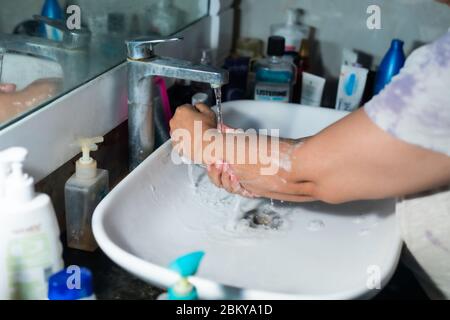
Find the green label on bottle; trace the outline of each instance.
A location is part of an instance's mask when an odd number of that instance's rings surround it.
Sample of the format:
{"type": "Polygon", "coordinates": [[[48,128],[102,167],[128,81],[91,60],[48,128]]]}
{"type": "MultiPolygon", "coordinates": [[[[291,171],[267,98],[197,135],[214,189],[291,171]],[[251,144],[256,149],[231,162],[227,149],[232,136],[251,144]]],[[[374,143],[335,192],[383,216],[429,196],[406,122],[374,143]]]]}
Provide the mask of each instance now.
{"type": "Polygon", "coordinates": [[[48,237],[45,234],[41,233],[21,237],[14,239],[7,244],[7,269],[9,281],[9,287],[13,289],[12,296],[13,299],[44,299],[47,291],[47,280],[52,272],[52,263],[50,255],[50,245],[48,237]]]}

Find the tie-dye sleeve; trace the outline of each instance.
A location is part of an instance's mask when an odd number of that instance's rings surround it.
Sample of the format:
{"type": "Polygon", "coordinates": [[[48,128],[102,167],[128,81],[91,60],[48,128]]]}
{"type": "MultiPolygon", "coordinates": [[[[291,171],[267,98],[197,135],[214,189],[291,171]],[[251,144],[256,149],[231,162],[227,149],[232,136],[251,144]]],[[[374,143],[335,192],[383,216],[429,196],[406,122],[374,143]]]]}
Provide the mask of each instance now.
{"type": "Polygon", "coordinates": [[[406,142],[439,152],[450,156],[450,32],[438,40],[413,52],[400,72],[384,90],[365,105],[365,111],[374,123],[394,136],[406,142]]]}

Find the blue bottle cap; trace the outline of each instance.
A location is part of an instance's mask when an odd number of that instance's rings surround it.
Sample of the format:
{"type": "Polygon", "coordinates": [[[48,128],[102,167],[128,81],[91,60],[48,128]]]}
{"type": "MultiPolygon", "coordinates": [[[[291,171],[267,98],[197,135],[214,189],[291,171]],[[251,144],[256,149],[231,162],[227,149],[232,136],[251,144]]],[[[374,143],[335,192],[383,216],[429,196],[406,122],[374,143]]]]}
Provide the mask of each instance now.
{"type": "Polygon", "coordinates": [[[55,274],[50,277],[48,283],[49,288],[48,293],[48,300],[78,300],[89,297],[93,295],[93,277],[90,270],[86,268],[66,268],[55,274]]]}
{"type": "Polygon", "coordinates": [[[399,48],[403,48],[404,42],[402,40],[398,39],[393,39],[391,43],[391,46],[394,47],[399,48]]]}

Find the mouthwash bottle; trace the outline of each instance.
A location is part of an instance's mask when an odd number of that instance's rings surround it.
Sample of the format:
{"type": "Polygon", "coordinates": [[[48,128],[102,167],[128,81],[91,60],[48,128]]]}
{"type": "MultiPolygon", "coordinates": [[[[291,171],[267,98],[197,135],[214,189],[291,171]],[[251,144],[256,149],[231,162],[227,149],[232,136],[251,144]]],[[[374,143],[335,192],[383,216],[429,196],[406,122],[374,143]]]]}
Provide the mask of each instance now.
{"type": "Polygon", "coordinates": [[[265,101],[291,102],[292,90],[295,80],[296,68],[294,64],[282,58],[285,52],[285,38],[278,36],[271,36],[268,41],[267,58],[257,61],[254,66],[256,75],[254,100],[265,101]]]}

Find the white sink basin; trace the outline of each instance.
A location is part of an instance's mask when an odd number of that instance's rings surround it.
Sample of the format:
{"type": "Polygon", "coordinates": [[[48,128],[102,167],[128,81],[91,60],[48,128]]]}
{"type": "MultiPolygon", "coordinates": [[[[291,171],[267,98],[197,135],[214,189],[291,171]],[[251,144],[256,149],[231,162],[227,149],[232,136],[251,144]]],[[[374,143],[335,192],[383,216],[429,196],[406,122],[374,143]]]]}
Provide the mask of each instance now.
{"type": "MultiPolygon", "coordinates": [[[[170,141],[156,151],[108,195],[96,210],[93,219],[94,234],[102,250],[117,264],[142,279],[154,285],[165,288],[173,284],[178,276],[165,267],[178,256],[203,249],[206,253],[196,277],[192,278],[202,299],[334,299],[369,298],[377,294],[380,290],[370,290],[368,285],[375,284],[378,278],[382,287],[388,282],[397,265],[401,248],[401,242],[395,221],[393,200],[350,203],[343,205],[329,205],[321,203],[297,204],[274,202],[272,208],[269,199],[263,207],[281,214],[282,224],[278,230],[252,229],[243,222],[233,223],[234,208],[239,198],[213,187],[204,176],[198,188],[194,188],[187,165],[174,165],[171,159],[170,141]]],[[[282,136],[296,138],[314,134],[347,114],[332,110],[274,103],[240,101],[223,104],[225,123],[233,127],[248,128],[280,128],[282,136]]],[[[204,169],[195,167],[194,177],[204,169]]]]}
{"type": "Polygon", "coordinates": [[[17,90],[21,90],[36,80],[44,78],[62,78],[63,73],[60,65],[56,62],[27,55],[9,53],[5,53],[3,60],[3,67],[0,82],[5,83],[13,83],[17,85],[17,90]]]}

